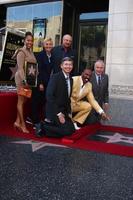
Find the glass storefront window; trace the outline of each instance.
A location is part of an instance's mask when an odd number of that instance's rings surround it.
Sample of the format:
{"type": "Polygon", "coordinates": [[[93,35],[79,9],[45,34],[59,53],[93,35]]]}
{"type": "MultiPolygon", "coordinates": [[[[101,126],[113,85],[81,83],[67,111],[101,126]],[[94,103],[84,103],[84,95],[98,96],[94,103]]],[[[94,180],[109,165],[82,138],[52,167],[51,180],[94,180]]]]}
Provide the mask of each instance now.
{"type": "Polygon", "coordinates": [[[80,16],[80,26],[79,45],[79,61],[78,59],[79,70],[80,74],[82,72],[84,68],[88,67],[92,67],[92,70],[97,59],[101,59],[105,61],[104,62],[106,61],[106,49],[107,29],[107,24],[108,12],[98,12],[96,13],[82,13],[80,16]]]}
{"type": "Polygon", "coordinates": [[[24,5],[9,7],[7,9],[7,18],[6,22],[8,27],[15,30],[19,30],[24,32],[29,31],[33,32],[34,36],[34,49],[32,49],[36,52],[40,51],[42,48],[41,41],[46,37],[50,37],[52,38],[55,45],[59,44],[60,40],[61,33],[62,27],[62,18],[63,2],[61,1],[54,1],[50,2],[41,3],[24,5]]]}
{"type": "Polygon", "coordinates": [[[105,24],[98,25],[94,24],[88,24],[90,25],[85,24],[87,25],[82,25],[80,28],[80,64],[79,63],[80,72],[86,67],[94,67],[94,61],[95,63],[97,59],[101,59],[105,61],[105,56],[106,52],[105,47],[106,49],[106,41],[107,29],[107,25],[105,24]]]}

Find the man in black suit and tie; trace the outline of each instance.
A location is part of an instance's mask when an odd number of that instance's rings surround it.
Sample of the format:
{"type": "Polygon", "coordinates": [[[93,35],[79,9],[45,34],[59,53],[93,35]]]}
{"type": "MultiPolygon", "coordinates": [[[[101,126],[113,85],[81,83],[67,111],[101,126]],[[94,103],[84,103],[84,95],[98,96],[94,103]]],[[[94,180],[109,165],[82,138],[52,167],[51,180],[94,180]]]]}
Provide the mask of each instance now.
{"type": "MultiPolygon", "coordinates": [[[[99,105],[106,111],[109,109],[109,99],[108,82],[108,76],[109,75],[105,74],[105,66],[103,61],[101,60],[97,60],[94,65],[94,72],[92,74],[90,81],[92,84],[92,91],[95,98],[99,105]]],[[[90,123],[100,122],[101,116],[93,110],[92,111],[88,117],[86,121],[87,124],[90,123]]]]}
{"type": "Polygon", "coordinates": [[[61,71],[55,74],[51,77],[49,82],[48,85],[46,93],[46,118],[43,126],[46,134],[47,136],[56,137],[62,137],[65,135],[71,135],[75,130],[73,123],[71,119],[71,109],[70,98],[72,86],[72,79],[70,76],[70,74],[73,68],[73,61],[70,57],[66,57],[62,59],[61,64],[61,71]]]}

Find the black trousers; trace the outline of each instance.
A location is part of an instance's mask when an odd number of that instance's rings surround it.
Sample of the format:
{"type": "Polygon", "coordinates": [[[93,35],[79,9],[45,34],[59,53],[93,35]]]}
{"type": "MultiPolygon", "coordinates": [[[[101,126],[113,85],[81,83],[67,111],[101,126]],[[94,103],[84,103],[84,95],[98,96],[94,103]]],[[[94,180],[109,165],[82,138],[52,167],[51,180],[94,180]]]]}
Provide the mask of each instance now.
{"type": "Polygon", "coordinates": [[[99,123],[101,119],[101,117],[93,108],[92,110],[89,114],[84,123],[84,125],[88,125],[92,124],[99,123]]]}
{"type": "Polygon", "coordinates": [[[45,91],[41,92],[43,91],[39,91],[39,88],[35,87],[36,88],[32,88],[32,92],[31,103],[31,117],[34,124],[39,123],[41,120],[41,115],[45,115],[45,91]]]}
{"type": "Polygon", "coordinates": [[[43,131],[44,131],[46,136],[51,137],[53,137],[60,138],[60,137],[72,135],[75,131],[75,129],[73,123],[70,118],[67,118],[64,124],[62,124],[58,121],[47,123],[49,122],[44,122],[42,126],[43,126],[43,131]]]}

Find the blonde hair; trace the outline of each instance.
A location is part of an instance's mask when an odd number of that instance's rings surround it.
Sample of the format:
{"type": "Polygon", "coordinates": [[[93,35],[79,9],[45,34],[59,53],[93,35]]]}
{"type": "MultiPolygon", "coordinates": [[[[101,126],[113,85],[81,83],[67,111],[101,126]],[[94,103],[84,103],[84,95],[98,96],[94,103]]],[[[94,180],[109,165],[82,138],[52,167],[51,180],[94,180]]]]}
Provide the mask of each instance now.
{"type": "Polygon", "coordinates": [[[50,37],[44,39],[44,43],[49,42],[47,41],[53,42],[52,38],[50,37]]]}

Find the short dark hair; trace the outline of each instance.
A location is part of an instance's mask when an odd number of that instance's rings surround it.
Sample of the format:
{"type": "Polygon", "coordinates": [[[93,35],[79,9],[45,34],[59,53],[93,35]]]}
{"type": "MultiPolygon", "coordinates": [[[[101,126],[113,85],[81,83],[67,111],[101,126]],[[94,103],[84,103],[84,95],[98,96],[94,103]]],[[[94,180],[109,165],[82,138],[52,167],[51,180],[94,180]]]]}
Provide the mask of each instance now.
{"type": "Polygon", "coordinates": [[[85,70],[89,70],[92,71],[92,68],[90,67],[86,67],[81,71],[84,72],[85,70]]]}
{"type": "Polygon", "coordinates": [[[73,59],[70,57],[65,57],[61,60],[61,64],[66,61],[71,61],[73,64],[73,59]]]}
{"type": "Polygon", "coordinates": [[[29,31],[28,30],[25,34],[25,40],[27,36],[31,36],[33,39],[33,34],[29,31]]]}

